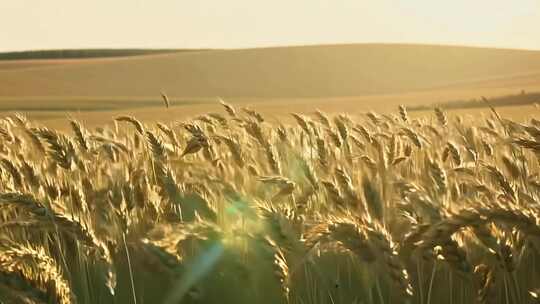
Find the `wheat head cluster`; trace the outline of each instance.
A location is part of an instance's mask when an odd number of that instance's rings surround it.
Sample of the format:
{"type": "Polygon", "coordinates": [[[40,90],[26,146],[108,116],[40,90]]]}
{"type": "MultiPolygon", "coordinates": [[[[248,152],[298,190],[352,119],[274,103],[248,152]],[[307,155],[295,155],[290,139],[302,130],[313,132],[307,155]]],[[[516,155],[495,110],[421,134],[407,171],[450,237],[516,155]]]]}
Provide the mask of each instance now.
{"type": "Polygon", "coordinates": [[[77,120],[70,120],[72,131],[64,133],[43,127],[17,113],[0,120],[0,303],[422,303],[540,303],[540,121],[533,119],[517,123],[499,116],[495,110],[484,118],[449,117],[442,108],[424,117],[412,118],[402,105],[395,114],[383,115],[371,112],[353,117],[316,111],[308,114],[291,114],[293,123],[283,124],[268,121],[258,112],[222,102],[223,110],[179,122],[146,124],[130,116],[115,117],[110,125],[90,130],[77,120]]]}

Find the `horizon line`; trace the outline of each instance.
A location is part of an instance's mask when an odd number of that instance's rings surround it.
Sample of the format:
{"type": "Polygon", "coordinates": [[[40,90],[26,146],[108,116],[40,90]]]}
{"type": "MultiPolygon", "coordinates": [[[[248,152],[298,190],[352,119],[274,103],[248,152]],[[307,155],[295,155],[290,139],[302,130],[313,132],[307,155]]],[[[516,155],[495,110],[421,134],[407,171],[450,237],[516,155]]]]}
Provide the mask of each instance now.
{"type": "Polygon", "coordinates": [[[0,54],[33,52],[46,51],[65,51],[88,50],[140,50],[157,51],[161,50],[166,51],[196,51],[243,50],[271,49],[286,48],[297,48],[304,47],[327,46],[339,46],[362,45],[373,45],[420,46],[451,47],[469,48],[507,50],[526,51],[540,51],[540,49],[515,47],[468,44],[450,43],[435,43],[413,42],[343,42],[341,43],[315,43],[293,44],[288,44],[284,45],[280,44],[276,44],[260,46],[246,47],[195,47],[179,48],[157,47],[87,47],[47,48],[21,49],[0,51],[0,54]]]}

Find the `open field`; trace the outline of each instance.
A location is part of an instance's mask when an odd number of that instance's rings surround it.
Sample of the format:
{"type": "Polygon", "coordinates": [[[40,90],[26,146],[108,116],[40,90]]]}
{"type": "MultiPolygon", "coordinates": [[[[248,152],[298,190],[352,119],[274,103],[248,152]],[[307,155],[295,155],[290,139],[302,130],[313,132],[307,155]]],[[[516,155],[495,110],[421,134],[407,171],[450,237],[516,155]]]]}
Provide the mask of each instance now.
{"type": "Polygon", "coordinates": [[[334,97],[391,94],[448,87],[493,87],[493,81],[497,87],[515,87],[522,83],[535,86],[540,78],[540,52],[459,47],[411,45],[367,45],[315,46],[236,50],[220,50],[126,57],[113,61],[45,67],[29,71],[13,70],[0,72],[0,97],[66,97],[73,96],[102,97],[117,97],[132,96],[142,98],[153,97],[164,91],[174,98],[205,98],[219,96],[226,98],[281,98],[334,97]]]}
{"type": "Polygon", "coordinates": [[[111,58],[0,61],[0,303],[123,304],[161,303],[362,304],[447,304],[540,303],[540,106],[533,104],[476,108],[430,109],[437,103],[485,98],[495,103],[502,96],[540,92],[540,52],[417,45],[346,45],[238,50],[212,50],[111,58]],[[159,93],[163,91],[168,94],[168,107],[159,93]],[[429,110],[408,110],[423,105],[429,110]]]}
{"type": "MultiPolygon", "coordinates": [[[[159,121],[170,122],[196,117],[206,113],[219,111],[221,106],[216,98],[171,99],[171,107],[166,109],[160,96],[148,99],[126,98],[116,98],[97,100],[90,98],[50,99],[30,98],[4,99],[0,98],[0,115],[8,115],[14,112],[21,112],[47,126],[63,130],[70,128],[68,118],[75,118],[82,121],[89,127],[94,127],[112,123],[112,118],[121,115],[133,115],[145,122],[151,123],[159,121]],[[47,107],[40,106],[47,103],[47,107]]],[[[351,97],[317,98],[294,98],[272,99],[250,98],[231,98],[226,100],[240,108],[244,107],[257,109],[272,121],[281,120],[287,122],[293,121],[289,114],[293,112],[306,113],[319,109],[329,113],[346,112],[354,116],[373,111],[384,113],[395,111],[399,105],[415,106],[420,105],[431,105],[438,101],[466,99],[482,96],[491,97],[517,93],[516,88],[510,88],[486,89],[480,88],[464,90],[441,90],[382,95],[351,97]]],[[[534,105],[513,106],[497,107],[502,116],[520,121],[528,118],[537,117],[540,112],[534,105]]],[[[487,107],[471,109],[455,109],[449,110],[450,115],[457,113],[468,115],[483,113],[489,115],[490,111],[487,107]]],[[[411,115],[417,115],[415,110],[411,115]]],[[[428,111],[419,111],[420,114],[428,111]]]]}
{"type": "MultiPolygon", "coordinates": [[[[89,128],[100,127],[104,125],[112,125],[114,116],[131,115],[149,124],[159,122],[171,123],[198,117],[206,113],[217,112],[220,108],[219,102],[203,103],[203,104],[180,106],[168,109],[161,107],[156,107],[126,110],[81,112],[75,111],[45,111],[33,112],[17,111],[29,114],[28,116],[46,126],[65,131],[70,128],[69,119],[73,118],[83,121],[89,128]]],[[[341,109],[355,117],[379,107],[357,107],[355,102],[340,104],[339,108],[331,106],[324,100],[317,103],[301,102],[297,99],[293,104],[287,101],[274,101],[271,105],[267,103],[241,102],[237,103],[237,107],[244,107],[256,109],[267,117],[270,122],[282,121],[289,124],[294,120],[289,114],[294,112],[301,113],[313,113],[315,108],[330,113],[339,113],[341,109]]],[[[519,121],[540,116],[540,110],[533,105],[498,107],[497,110],[503,117],[519,121]]],[[[450,116],[462,115],[472,117],[483,117],[491,115],[491,109],[486,108],[462,109],[452,109],[447,111],[450,116]]],[[[414,117],[423,115],[430,112],[426,110],[410,112],[410,115],[414,117]]],[[[384,113],[392,112],[388,106],[383,106],[384,110],[379,112],[384,113]]],[[[3,115],[8,115],[14,112],[4,112],[3,115]]]]}
{"type": "MultiPolygon", "coordinates": [[[[219,107],[217,96],[239,106],[254,106],[266,115],[281,117],[293,111],[303,112],[316,108],[330,112],[343,111],[358,113],[369,111],[390,112],[401,104],[408,106],[429,105],[439,102],[516,94],[521,91],[540,91],[540,52],[529,51],[418,45],[387,45],[367,44],[254,49],[244,50],[209,50],[129,57],[110,58],[0,61],[0,112],[4,115],[17,111],[24,112],[34,119],[39,119],[55,127],[66,128],[65,119],[68,115],[82,119],[90,126],[111,122],[108,117],[125,113],[137,114],[143,120],[170,120],[188,117],[215,110],[219,107]],[[160,95],[163,90],[170,98],[172,107],[165,112],[160,95]]],[[[515,118],[519,111],[510,111],[515,118]]]]}
{"type": "Polygon", "coordinates": [[[441,111],[411,115],[403,107],[387,116],[374,113],[360,115],[315,113],[294,116],[294,122],[284,125],[257,111],[245,111],[227,104],[194,120],[168,124],[144,123],[130,116],[117,117],[114,124],[95,131],[76,121],[70,122],[70,132],[60,133],[16,114],[0,121],[0,219],[0,302],[13,303],[347,303],[461,303],[537,303],[540,290],[540,210],[540,121],[532,118],[519,124],[493,113],[482,118],[441,111]]]}

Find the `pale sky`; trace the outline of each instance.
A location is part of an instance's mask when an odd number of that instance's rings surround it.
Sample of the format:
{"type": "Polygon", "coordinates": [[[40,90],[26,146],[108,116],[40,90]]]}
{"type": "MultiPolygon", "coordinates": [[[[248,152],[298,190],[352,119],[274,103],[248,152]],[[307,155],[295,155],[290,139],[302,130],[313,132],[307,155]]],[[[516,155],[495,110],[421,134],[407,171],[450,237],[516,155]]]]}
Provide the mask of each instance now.
{"type": "Polygon", "coordinates": [[[517,48],[540,49],[540,0],[267,0],[101,0],[0,0],[0,51],[67,48],[236,48],[309,44],[391,42],[449,44],[517,48]]]}

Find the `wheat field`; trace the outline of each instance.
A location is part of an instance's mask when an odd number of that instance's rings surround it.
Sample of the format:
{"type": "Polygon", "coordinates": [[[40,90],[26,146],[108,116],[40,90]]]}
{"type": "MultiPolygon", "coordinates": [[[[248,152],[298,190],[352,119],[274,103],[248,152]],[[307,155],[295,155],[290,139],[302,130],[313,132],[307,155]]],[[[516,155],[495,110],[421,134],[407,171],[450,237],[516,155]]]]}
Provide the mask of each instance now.
{"type": "Polygon", "coordinates": [[[115,116],[111,125],[91,129],[72,119],[70,132],[62,132],[42,126],[17,113],[4,118],[0,124],[0,303],[409,303],[540,303],[540,120],[513,121],[501,116],[494,108],[484,120],[449,115],[441,109],[412,118],[403,105],[390,115],[370,112],[364,115],[327,114],[316,110],[304,114],[291,113],[292,123],[270,122],[257,111],[222,103],[224,110],[170,123],[144,123],[131,116],[115,116]]]}

